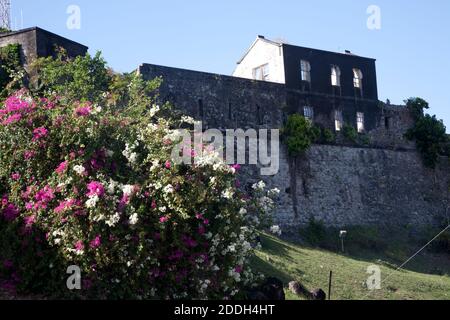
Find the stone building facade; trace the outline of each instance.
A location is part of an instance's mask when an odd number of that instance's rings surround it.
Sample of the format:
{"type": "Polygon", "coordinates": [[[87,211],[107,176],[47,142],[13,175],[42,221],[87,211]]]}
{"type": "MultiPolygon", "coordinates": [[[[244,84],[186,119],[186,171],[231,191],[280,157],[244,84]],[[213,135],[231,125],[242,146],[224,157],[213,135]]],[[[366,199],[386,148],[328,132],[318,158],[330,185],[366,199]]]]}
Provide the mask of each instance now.
{"type": "MultiPolygon", "coordinates": [[[[375,60],[356,56],[348,52],[343,54],[288,45],[271,41],[259,36],[241,60],[232,76],[222,75],[147,64],[140,65],[137,71],[147,80],[162,76],[163,82],[158,92],[161,102],[169,101],[181,112],[203,121],[203,128],[228,129],[281,129],[289,114],[299,113],[309,118],[317,125],[330,129],[340,136],[344,124],[350,125],[370,138],[370,144],[363,147],[338,143],[327,145],[315,145],[311,147],[301,165],[294,166],[283,144],[280,156],[280,169],[277,175],[260,177],[260,164],[245,166],[240,174],[244,186],[248,186],[262,179],[271,187],[276,187],[281,190],[275,215],[275,223],[293,231],[313,217],[331,226],[367,225],[392,226],[410,228],[439,223],[448,218],[448,188],[450,181],[448,159],[443,159],[435,171],[424,167],[413,143],[404,139],[404,132],[413,125],[413,119],[405,107],[381,103],[378,99],[375,60]]],[[[37,56],[53,55],[52,47],[57,44],[66,48],[70,55],[84,54],[88,48],[35,28],[13,34],[0,36],[0,45],[16,41],[22,44],[27,61],[37,56]]]]}

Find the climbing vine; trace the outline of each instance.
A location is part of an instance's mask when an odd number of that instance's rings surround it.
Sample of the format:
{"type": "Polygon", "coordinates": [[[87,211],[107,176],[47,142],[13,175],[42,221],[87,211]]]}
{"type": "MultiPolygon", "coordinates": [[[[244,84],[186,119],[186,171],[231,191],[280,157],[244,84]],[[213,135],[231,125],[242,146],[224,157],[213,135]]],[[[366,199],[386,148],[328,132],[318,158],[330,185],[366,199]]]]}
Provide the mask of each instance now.
{"type": "Polygon", "coordinates": [[[410,111],[414,119],[414,126],[408,130],[405,136],[408,140],[415,141],[418,151],[421,153],[424,165],[430,168],[435,168],[440,155],[444,153],[445,148],[449,141],[448,137],[446,134],[446,128],[442,121],[437,119],[435,115],[425,114],[424,110],[429,109],[429,103],[420,98],[411,98],[405,101],[407,107],[410,111]]]}

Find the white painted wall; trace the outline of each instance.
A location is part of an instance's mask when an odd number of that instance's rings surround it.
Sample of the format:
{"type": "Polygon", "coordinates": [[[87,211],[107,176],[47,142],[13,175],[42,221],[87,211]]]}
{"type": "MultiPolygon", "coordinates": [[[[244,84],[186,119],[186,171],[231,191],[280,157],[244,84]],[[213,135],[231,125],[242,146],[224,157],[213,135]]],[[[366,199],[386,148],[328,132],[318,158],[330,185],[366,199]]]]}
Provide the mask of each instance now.
{"type": "Polygon", "coordinates": [[[253,79],[253,69],[268,63],[270,71],[268,80],[267,81],[284,84],[285,82],[284,62],[283,55],[283,50],[282,46],[263,39],[258,38],[248,53],[238,65],[233,73],[233,76],[244,78],[253,79]]]}

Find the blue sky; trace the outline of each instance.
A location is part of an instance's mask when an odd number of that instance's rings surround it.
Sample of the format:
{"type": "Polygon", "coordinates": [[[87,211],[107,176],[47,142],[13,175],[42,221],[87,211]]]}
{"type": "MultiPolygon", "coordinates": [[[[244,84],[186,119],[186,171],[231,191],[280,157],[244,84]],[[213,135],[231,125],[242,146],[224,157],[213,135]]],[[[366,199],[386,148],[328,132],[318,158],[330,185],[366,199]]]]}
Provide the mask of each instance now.
{"type": "Polygon", "coordinates": [[[168,0],[164,1],[142,0],[117,1],[93,0],[12,0],[13,12],[13,23],[17,28],[24,27],[39,26],[89,46],[91,54],[100,49],[112,68],[118,71],[131,71],[144,62],[231,75],[237,61],[258,34],[271,38],[282,38],[292,44],[339,52],[348,49],[357,54],[377,58],[377,70],[380,101],[388,98],[394,103],[399,103],[411,96],[423,97],[430,102],[431,112],[443,120],[450,130],[450,0],[397,0],[393,1],[383,0],[317,0],[313,1],[295,0],[276,1],[260,0],[168,0]],[[66,12],[68,5],[78,5],[81,10],[81,30],[69,30],[65,24],[69,16],[66,12]],[[366,12],[369,5],[377,5],[381,10],[381,30],[368,30],[366,23],[369,16],[366,12]]]}

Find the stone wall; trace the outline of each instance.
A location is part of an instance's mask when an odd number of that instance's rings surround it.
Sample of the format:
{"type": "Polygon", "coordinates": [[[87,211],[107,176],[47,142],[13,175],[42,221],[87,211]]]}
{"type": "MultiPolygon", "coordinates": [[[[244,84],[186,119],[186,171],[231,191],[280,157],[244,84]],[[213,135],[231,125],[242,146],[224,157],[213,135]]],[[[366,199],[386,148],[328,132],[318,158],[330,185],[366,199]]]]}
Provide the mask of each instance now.
{"type": "Polygon", "coordinates": [[[37,27],[31,28],[0,34],[0,47],[6,46],[10,44],[20,44],[22,50],[21,54],[24,67],[27,69],[29,64],[35,59],[39,57],[56,56],[55,46],[62,47],[66,50],[69,57],[75,57],[80,55],[84,55],[87,53],[88,47],[37,27]]]}
{"type": "MultiPolygon", "coordinates": [[[[358,108],[372,108],[367,124],[371,145],[364,147],[337,145],[313,145],[304,159],[294,166],[285,149],[280,153],[279,173],[273,176],[260,176],[260,166],[244,166],[241,173],[241,184],[247,188],[263,178],[271,188],[277,187],[281,192],[274,221],[286,230],[294,231],[314,217],[329,226],[372,225],[417,229],[442,223],[446,215],[449,181],[450,163],[449,159],[443,159],[435,171],[423,167],[420,155],[416,152],[414,143],[404,139],[403,134],[414,124],[410,114],[404,106],[395,106],[367,101],[367,106],[354,101],[340,102],[349,120],[358,108]]],[[[283,84],[278,84],[213,74],[145,64],[138,69],[145,79],[163,77],[163,84],[159,90],[161,102],[170,101],[183,113],[203,121],[203,128],[234,129],[282,128],[288,113],[301,112],[300,106],[307,100],[312,98],[285,88],[283,84]]],[[[332,121],[324,101],[322,125],[332,121]]],[[[333,105],[333,99],[322,95],[321,99],[328,99],[328,104],[333,105]]]]}
{"type": "Polygon", "coordinates": [[[281,170],[279,174],[266,180],[271,187],[278,187],[281,191],[275,221],[286,229],[291,230],[307,223],[311,217],[324,222],[329,226],[369,225],[405,227],[413,229],[424,226],[442,223],[445,219],[448,196],[450,160],[443,157],[436,171],[424,168],[420,155],[414,151],[396,151],[392,150],[335,146],[315,145],[309,151],[306,158],[297,168],[297,179],[298,217],[294,214],[292,196],[288,193],[290,186],[290,180],[293,174],[286,156],[286,151],[282,152],[280,163],[281,170]]]}

